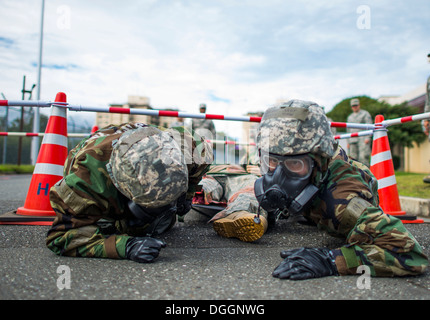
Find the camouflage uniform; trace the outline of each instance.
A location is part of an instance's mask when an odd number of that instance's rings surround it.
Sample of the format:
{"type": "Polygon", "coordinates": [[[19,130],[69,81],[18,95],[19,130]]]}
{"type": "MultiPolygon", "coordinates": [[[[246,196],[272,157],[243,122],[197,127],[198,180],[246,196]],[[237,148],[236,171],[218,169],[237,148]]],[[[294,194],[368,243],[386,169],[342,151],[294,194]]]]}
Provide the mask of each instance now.
{"type": "MultiPolygon", "coordinates": [[[[124,135],[140,128],[149,127],[145,124],[133,123],[128,123],[117,126],[111,125],[98,131],[80,142],[69,154],[64,166],[64,178],[50,189],[50,202],[56,214],[52,227],[48,232],[46,240],[46,246],[58,255],[109,258],[125,258],[125,246],[131,236],[142,236],[152,232],[162,232],[168,230],[176,220],[174,216],[168,221],[156,220],[150,225],[136,227],[128,223],[133,217],[126,204],[129,200],[115,185],[109,174],[109,165],[114,144],[124,135]]],[[[186,159],[185,163],[188,173],[188,188],[186,194],[186,199],[192,199],[201,178],[207,169],[212,155],[212,147],[202,139],[192,137],[190,133],[182,127],[169,129],[157,128],[170,134],[181,148],[181,153],[186,159]]],[[[145,185],[143,181],[138,184],[145,185]]]]}
{"type": "MultiPolygon", "coordinates": [[[[340,275],[355,274],[358,266],[365,265],[369,267],[373,276],[393,276],[416,275],[423,273],[428,265],[428,259],[419,244],[398,218],[385,214],[379,206],[377,180],[366,166],[348,157],[345,151],[335,143],[323,111],[316,103],[293,100],[286,104],[291,110],[290,115],[284,113],[267,120],[263,117],[256,140],[261,153],[269,152],[280,155],[291,155],[308,153],[315,161],[312,177],[313,184],[319,188],[319,192],[304,216],[315,222],[320,229],[326,230],[329,234],[346,238],[346,244],[340,248],[333,250],[336,266],[340,275]],[[305,114],[310,111],[311,117],[305,114]]],[[[275,107],[273,111],[267,110],[265,114],[281,111],[275,107]]]]}
{"type": "MultiPolygon", "coordinates": [[[[214,215],[210,221],[218,235],[225,237],[235,237],[241,240],[250,242],[261,238],[267,229],[267,224],[256,225],[254,220],[259,208],[259,204],[254,193],[254,185],[255,181],[260,175],[258,166],[251,163],[240,166],[241,165],[212,165],[210,169],[200,183],[201,184],[204,198],[204,204],[217,204],[226,205],[225,209],[214,215]]],[[[261,219],[267,220],[267,212],[260,208],[261,219]]]]}
{"type": "Polygon", "coordinates": [[[258,175],[248,173],[244,168],[238,165],[213,165],[206,174],[200,183],[204,194],[205,204],[222,203],[226,204],[226,208],[218,214],[213,220],[226,216],[234,212],[241,211],[245,211],[257,214],[258,203],[255,197],[253,187],[258,175]]]}
{"type": "Polygon", "coordinates": [[[202,136],[205,136],[207,139],[214,140],[216,139],[216,135],[215,126],[212,120],[208,119],[192,119],[192,130],[193,130],[197,133],[202,136]],[[208,136],[210,135],[211,137],[208,136]]]}
{"type": "MultiPolygon", "coordinates": [[[[359,161],[368,166],[369,166],[370,162],[371,150],[371,143],[365,143],[365,140],[369,140],[371,138],[364,136],[360,137],[349,138],[349,156],[359,161]]],[[[347,119],[347,123],[353,123],[372,124],[372,119],[370,113],[365,110],[361,109],[357,112],[354,112],[349,115],[347,119]]],[[[348,133],[352,133],[361,131],[361,129],[349,128],[347,130],[348,133]]]]}
{"type": "Polygon", "coordinates": [[[373,276],[391,276],[416,275],[422,273],[428,265],[428,261],[420,246],[400,220],[383,212],[379,206],[379,202],[376,179],[367,167],[347,156],[345,151],[339,146],[331,159],[325,161],[318,157],[314,159],[318,164],[318,170],[322,171],[314,177],[318,179],[327,173],[327,182],[320,186],[320,191],[311,208],[304,215],[314,221],[320,229],[326,230],[329,234],[346,238],[346,245],[335,250],[336,264],[340,275],[356,274],[356,270],[359,265],[368,265],[373,276]]]}

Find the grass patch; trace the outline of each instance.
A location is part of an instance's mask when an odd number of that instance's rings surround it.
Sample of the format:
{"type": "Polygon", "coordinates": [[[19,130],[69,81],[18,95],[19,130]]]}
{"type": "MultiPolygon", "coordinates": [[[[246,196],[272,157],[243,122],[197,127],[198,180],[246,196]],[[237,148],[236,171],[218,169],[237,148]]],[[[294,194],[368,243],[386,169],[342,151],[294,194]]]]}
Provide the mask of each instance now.
{"type": "Polygon", "coordinates": [[[4,165],[0,165],[0,174],[32,174],[34,170],[34,165],[18,165],[6,164],[4,165]]]}
{"type": "Polygon", "coordinates": [[[423,178],[427,175],[423,174],[415,173],[399,172],[395,172],[396,178],[399,195],[403,196],[416,197],[420,198],[429,199],[430,197],[430,183],[424,183],[423,178]]]}

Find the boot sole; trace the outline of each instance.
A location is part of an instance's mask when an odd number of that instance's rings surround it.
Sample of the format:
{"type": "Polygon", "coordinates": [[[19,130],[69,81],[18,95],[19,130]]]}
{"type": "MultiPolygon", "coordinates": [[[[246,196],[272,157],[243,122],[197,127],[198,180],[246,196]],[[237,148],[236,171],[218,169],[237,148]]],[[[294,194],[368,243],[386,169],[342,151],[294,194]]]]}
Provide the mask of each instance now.
{"type": "Polygon", "coordinates": [[[263,223],[257,224],[254,221],[254,215],[250,215],[248,216],[242,217],[232,220],[233,219],[224,218],[214,221],[213,226],[218,235],[229,238],[237,238],[242,241],[249,242],[255,241],[262,237],[265,231],[263,223]]]}

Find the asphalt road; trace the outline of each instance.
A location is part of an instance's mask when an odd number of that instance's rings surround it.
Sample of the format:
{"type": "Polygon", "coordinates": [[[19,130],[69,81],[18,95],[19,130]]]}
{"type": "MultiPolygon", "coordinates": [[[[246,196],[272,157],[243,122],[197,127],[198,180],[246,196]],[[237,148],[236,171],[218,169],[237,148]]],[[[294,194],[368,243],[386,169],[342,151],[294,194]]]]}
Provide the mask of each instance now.
{"type": "MultiPolygon", "coordinates": [[[[260,300],[430,300],[430,272],[418,277],[394,278],[371,278],[367,289],[359,285],[364,283],[362,276],[329,277],[300,281],[280,280],[271,276],[272,271],[281,261],[279,254],[281,250],[306,246],[335,248],[342,245],[342,240],[331,237],[313,227],[299,224],[293,220],[283,221],[259,240],[253,243],[245,243],[235,239],[227,239],[217,236],[211,225],[206,223],[207,217],[192,211],[186,217],[185,222],[176,224],[172,230],[162,237],[167,243],[156,262],[149,264],[140,264],[127,260],[118,260],[58,257],[45,247],[44,238],[49,226],[32,226],[0,225],[0,299],[13,300],[97,299],[104,300],[184,300],[190,303],[195,300],[217,301],[224,300],[260,300]]],[[[24,204],[31,176],[27,175],[0,176],[0,214],[16,209],[24,204]]],[[[430,256],[430,223],[406,225],[426,251],[430,256]]]]}

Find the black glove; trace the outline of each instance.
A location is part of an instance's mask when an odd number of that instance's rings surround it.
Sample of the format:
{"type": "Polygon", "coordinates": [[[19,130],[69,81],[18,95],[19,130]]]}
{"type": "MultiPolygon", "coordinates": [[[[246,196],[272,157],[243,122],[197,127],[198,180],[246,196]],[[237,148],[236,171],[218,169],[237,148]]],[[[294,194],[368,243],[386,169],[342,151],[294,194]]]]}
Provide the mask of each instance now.
{"type": "Polygon", "coordinates": [[[183,216],[191,210],[192,200],[193,199],[186,199],[186,193],[185,193],[178,198],[176,206],[177,208],[176,214],[180,216],[183,216]]]}
{"type": "Polygon", "coordinates": [[[278,267],[273,271],[272,276],[282,279],[300,280],[334,275],[338,275],[337,269],[334,260],[333,256],[330,250],[326,248],[301,248],[281,252],[281,257],[284,259],[278,267]]]}
{"type": "Polygon", "coordinates": [[[154,238],[148,237],[135,237],[128,240],[126,246],[126,258],[140,263],[144,263],[153,262],[155,258],[157,258],[161,249],[167,246],[163,241],[154,238]]]}

